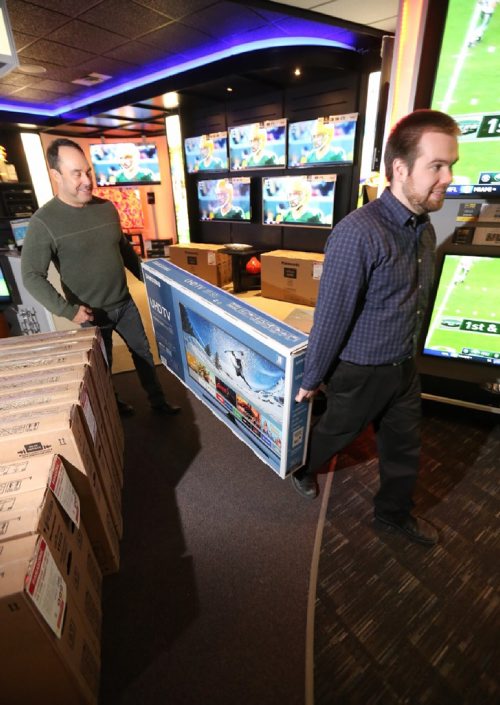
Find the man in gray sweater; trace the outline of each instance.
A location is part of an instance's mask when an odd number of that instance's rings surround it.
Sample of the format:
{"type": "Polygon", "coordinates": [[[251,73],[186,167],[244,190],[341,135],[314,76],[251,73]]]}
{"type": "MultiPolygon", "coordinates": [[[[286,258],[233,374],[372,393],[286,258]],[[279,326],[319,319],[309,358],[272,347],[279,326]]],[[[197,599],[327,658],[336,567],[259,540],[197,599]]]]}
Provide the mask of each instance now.
{"type": "MultiPolygon", "coordinates": [[[[148,340],[137,308],[128,290],[125,267],[142,281],[140,260],[121,230],[118,213],[112,202],[92,197],[92,171],[81,147],[71,140],[62,138],[52,141],[47,150],[47,159],[51,174],[57,184],[57,195],[32,215],[23,247],[21,265],[24,285],[33,296],[51,312],[83,326],[97,325],[102,333],[110,368],[112,364],[112,334],[114,330],[122,337],[130,352],[141,383],[147,394],[152,408],[157,413],[171,415],[181,411],[166,401],[158,379],[148,340]],[[47,280],[48,267],[52,261],[60,275],[64,298],[47,280]]],[[[117,398],[119,410],[122,415],[132,415],[133,407],[117,398]]]]}

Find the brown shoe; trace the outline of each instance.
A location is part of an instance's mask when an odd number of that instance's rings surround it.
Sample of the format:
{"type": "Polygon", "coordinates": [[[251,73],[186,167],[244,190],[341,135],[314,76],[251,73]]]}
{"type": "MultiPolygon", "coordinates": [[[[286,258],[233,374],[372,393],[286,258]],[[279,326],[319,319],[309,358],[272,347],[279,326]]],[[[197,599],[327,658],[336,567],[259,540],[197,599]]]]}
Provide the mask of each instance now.
{"type": "Polygon", "coordinates": [[[414,517],[410,515],[400,523],[379,515],[375,514],[375,522],[381,525],[387,531],[396,531],[402,534],[410,540],[428,546],[432,546],[438,543],[439,539],[439,535],[437,531],[431,524],[421,517],[414,517]]]}

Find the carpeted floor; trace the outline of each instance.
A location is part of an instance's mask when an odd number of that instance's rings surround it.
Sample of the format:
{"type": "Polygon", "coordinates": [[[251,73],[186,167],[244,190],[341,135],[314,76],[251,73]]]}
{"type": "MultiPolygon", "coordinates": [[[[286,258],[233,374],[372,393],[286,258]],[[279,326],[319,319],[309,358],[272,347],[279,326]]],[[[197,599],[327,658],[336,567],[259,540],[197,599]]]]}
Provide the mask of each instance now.
{"type": "Polygon", "coordinates": [[[160,367],[161,380],[171,399],[183,407],[182,415],[168,419],[151,416],[134,372],[115,375],[115,384],[122,397],[136,406],[136,416],[125,420],[126,454],[123,505],[125,532],[121,547],[122,563],[119,574],[105,578],[101,705],[303,705],[305,698],[306,616],[312,556],[318,520],[326,510],[319,563],[314,626],[314,696],[306,705],[489,705],[500,702],[498,679],[498,482],[500,443],[498,419],[443,405],[427,406],[424,421],[424,453],[418,505],[441,530],[443,543],[430,550],[373,529],[371,500],[378,481],[373,439],[368,432],[339,456],[328,503],[304,501],[266,466],[171,375],[160,367]]]}
{"type": "Polygon", "coordinates": [[[315,705],[492,705],[500,702],[499,595],[499,518],[500,428],[497,417],[448,406],[426,404],[423,425],[423,461],[416,508],[440,530],[441,544],[431,549],[408,543],[403,538],[372,530],[372,498],[379,484],[374,439],[369,431],[338,458],[322,540],[315,626],[315,705]]]}

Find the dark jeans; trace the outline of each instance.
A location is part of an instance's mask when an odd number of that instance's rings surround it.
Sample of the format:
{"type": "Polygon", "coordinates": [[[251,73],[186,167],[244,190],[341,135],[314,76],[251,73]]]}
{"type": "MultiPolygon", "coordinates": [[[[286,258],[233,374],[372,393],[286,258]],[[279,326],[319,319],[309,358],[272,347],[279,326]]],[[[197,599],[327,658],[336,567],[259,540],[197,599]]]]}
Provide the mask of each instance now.
{"type": "Polygon", "coordinates": [[[413,507],[412,496],[418,473],[420,449],[420,428],[421,414],[420,383],[413,358],[398,365],[362,366],[340,361],[327,386],[327,409],[311,432],[307,464],[297,474],[299,478],[313,473],[351,442],[372,422],[376,435],[379,458],[380,488],[374,500],[376,513],[391,519],[399,520],[405,518],[413,507]]]}
{"type": "Polygon", "coordinates": [[[131,297],[123,305],[111,311],[94,310],[94,321],[83,325],[86,327],[95,325],[100,328],[103,338],[110,370],[112,369],[112,351],[113,347],[112,338],[113,331],[117,332],[124,341],[130,353],[141,383],[148,396],[151,406],[158,406],[165,402],[165,397],[156,373],[155,365],[149,344],[139,312],[134,301],[131,297]]]}

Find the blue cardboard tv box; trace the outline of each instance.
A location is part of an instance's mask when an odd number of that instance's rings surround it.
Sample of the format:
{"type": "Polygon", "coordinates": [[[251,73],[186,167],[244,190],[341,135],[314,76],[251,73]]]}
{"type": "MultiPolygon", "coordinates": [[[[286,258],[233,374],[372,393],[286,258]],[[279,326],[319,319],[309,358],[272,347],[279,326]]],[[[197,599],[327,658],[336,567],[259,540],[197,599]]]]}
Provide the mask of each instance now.
{"type": "Polygon", "coordinates": [[[260,311],[232,294],[210,284],[162,258],[142,264],[153,327],[161,361],[190,390],[239,438],[248,445],[259,458],[283,478],[305,463],[310,419],[310,404],[297,404],[294,400],[302,379],[307,341],[307,335],[260,311]]]}

